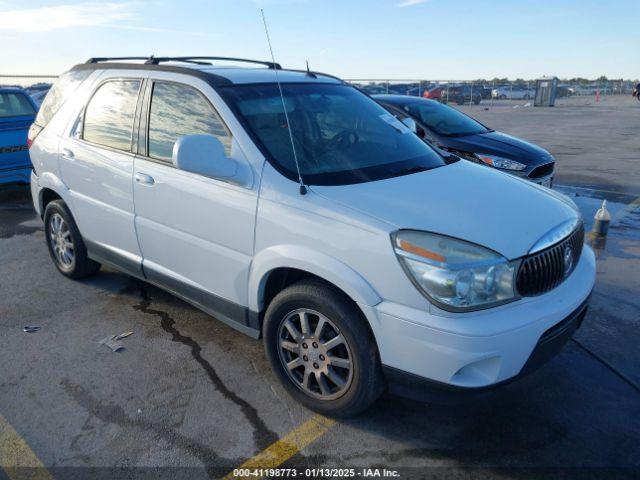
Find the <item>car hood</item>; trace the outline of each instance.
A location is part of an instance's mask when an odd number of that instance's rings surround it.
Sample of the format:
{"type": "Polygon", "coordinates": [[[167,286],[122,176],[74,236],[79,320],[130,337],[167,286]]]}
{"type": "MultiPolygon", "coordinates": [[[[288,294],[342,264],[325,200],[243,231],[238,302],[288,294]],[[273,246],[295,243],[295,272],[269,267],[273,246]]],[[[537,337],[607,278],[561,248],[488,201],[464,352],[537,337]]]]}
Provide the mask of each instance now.
{"type": "Polygon", "coordinates": [[[463,160],[453,164],[419,173],[366,183],[338,186],[311,186],[312,191],[326,198],[385,222],[398,229],[412,229],[433,232],[469,241],[491,249],[510,259],[521,257],[546,233],[567,220],[578,218],[580,214],[574,203],[564,195],[501,172],[463,160]]]}
{"type": "Polygon", "coordinates": [[[451,148],[463,151],[496,155],[515,160],[520,161],[529,165],[539,165],[553,161],[553,157],[544,149],[536,145],[512,136],[499,132],[494,131],[485,133],[458,137],[451,137],[439,136],[438,140],[445,146],[451,148]]]}

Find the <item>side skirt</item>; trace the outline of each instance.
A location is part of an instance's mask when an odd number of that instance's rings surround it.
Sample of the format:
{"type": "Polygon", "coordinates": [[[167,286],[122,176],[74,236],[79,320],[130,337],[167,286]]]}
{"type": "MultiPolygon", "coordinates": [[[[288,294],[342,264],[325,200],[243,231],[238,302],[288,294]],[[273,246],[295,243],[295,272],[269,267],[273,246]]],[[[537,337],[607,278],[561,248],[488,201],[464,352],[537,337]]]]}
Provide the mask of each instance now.
{"type": "Polygon", "coordinates": [[[129,275],[158,287],[172,294],[237,330],[255,339],[260,338],[261,333],[259,315],[248,308],[222,298],[207,291],[185,283],[150,267],[143,267],[141,262],[130,259],[121,254],[90,240],[83,239],[87,248],[88,256],[92,259],[129,275]]]}

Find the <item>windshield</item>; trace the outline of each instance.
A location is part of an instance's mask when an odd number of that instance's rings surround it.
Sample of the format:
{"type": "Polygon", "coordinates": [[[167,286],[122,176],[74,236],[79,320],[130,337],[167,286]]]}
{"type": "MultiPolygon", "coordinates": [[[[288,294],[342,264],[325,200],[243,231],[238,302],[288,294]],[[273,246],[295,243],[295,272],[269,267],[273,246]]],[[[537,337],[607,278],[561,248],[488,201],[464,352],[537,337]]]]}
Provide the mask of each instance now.
{"type": "Polygon", "coordinates": [[[460,136],[485,133],[491,131],[477,121],[453,108],[434,101],[426,100],[403,105],[401,108],[436,133],[445,136],[460,136]]]}
{"type": "Polygon", "coordinates": [[[0,92],[0,118],[7,117],[33,115],[35,114],[35,109],[31,103],[24,94],[12,92],[0,92]]]}
{"type": "MultiPolygon", "coordinates": [[[[445,165],[443,159],[393,116],[371,99],[354,88],[346,85],[316,84],[282,84],[284,101],[302,177],[305,183],[320,185],[337,185],[366,182],[413,173],[445,165]]],[[[296,166],[282,101],[277,84],[224,86],[219,91],[276,168],[290,179],[297,180],[296,166]]]]}

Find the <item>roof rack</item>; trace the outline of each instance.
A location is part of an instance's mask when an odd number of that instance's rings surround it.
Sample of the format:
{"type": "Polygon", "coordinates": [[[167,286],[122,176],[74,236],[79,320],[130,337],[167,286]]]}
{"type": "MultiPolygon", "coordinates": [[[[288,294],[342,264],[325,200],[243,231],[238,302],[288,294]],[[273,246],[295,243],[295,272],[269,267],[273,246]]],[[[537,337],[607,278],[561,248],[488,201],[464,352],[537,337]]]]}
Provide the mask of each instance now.
{"type": "Polygon", "coordinates": [[[211,63],[206,60],[214,60],[240,62],[259,64],[266,66],[271,69],[275,69],[282,70],[281,64],[273,62],[247,59],[230,57],[202,56],[168,57],[154,57],[153,55],[148,57],[94,57],[89,59],[84,63],[89,64],[112,61],[129,60],[144,60],[144,64],[151,65],[157,65],[163,62],[172,62],[170,61],[189,63],[201,65],[211,65],[211,63]]]}
{"type": "Polygon", "coordinates": [[[281,64],[268,61],[264,61],[240,58],[230,57],[204,56],[169,57],[152,57],[147,60],[146,64],[157,64],[163,62],[174,61],[194,63],[209,63],[207,62],[197,62],[204,60],[213,60],[228,61],[250,63],[263,65],[273,69],[282,69],[281,64]]]}
{"type": "Polygon", "coordinates": [[[151,57],[145,56],[147,57],[93,57],[88,59],[85,63],[86,64],[90,64],[103,62],[112,61],[117,60],[115,61],[124,60],[143,60],[147,61],[151,57]]]}

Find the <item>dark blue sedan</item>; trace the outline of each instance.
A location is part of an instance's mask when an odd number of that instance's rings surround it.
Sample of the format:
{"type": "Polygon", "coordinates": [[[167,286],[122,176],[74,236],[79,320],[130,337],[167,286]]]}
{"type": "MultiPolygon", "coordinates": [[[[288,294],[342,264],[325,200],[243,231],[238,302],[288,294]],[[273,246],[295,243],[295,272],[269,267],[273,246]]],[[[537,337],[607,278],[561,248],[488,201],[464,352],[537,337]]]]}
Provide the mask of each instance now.
{"type": "Polygon", "coordinates": [[[528,142],[488,128],[472,118],[457,110],[433,100],[400,95],[373,95],[372,97],[402,121],[411,118],[416,122],[417,134],[426,141],[444,150],[454,153],[462,158],[487,165],[508,173],[519,176],[548,187],[552,186],[555,161],[552,155],[540,147],[528,142]]]}
{"type": "Polygon", "coordinates": [[[30,183],[31,164],[28,152],[27,137],[28,129],[35,119],[37,108],[30,96],[21,88],[13,87],[0,87],[0,184],[19,182],[30,183]]]}

